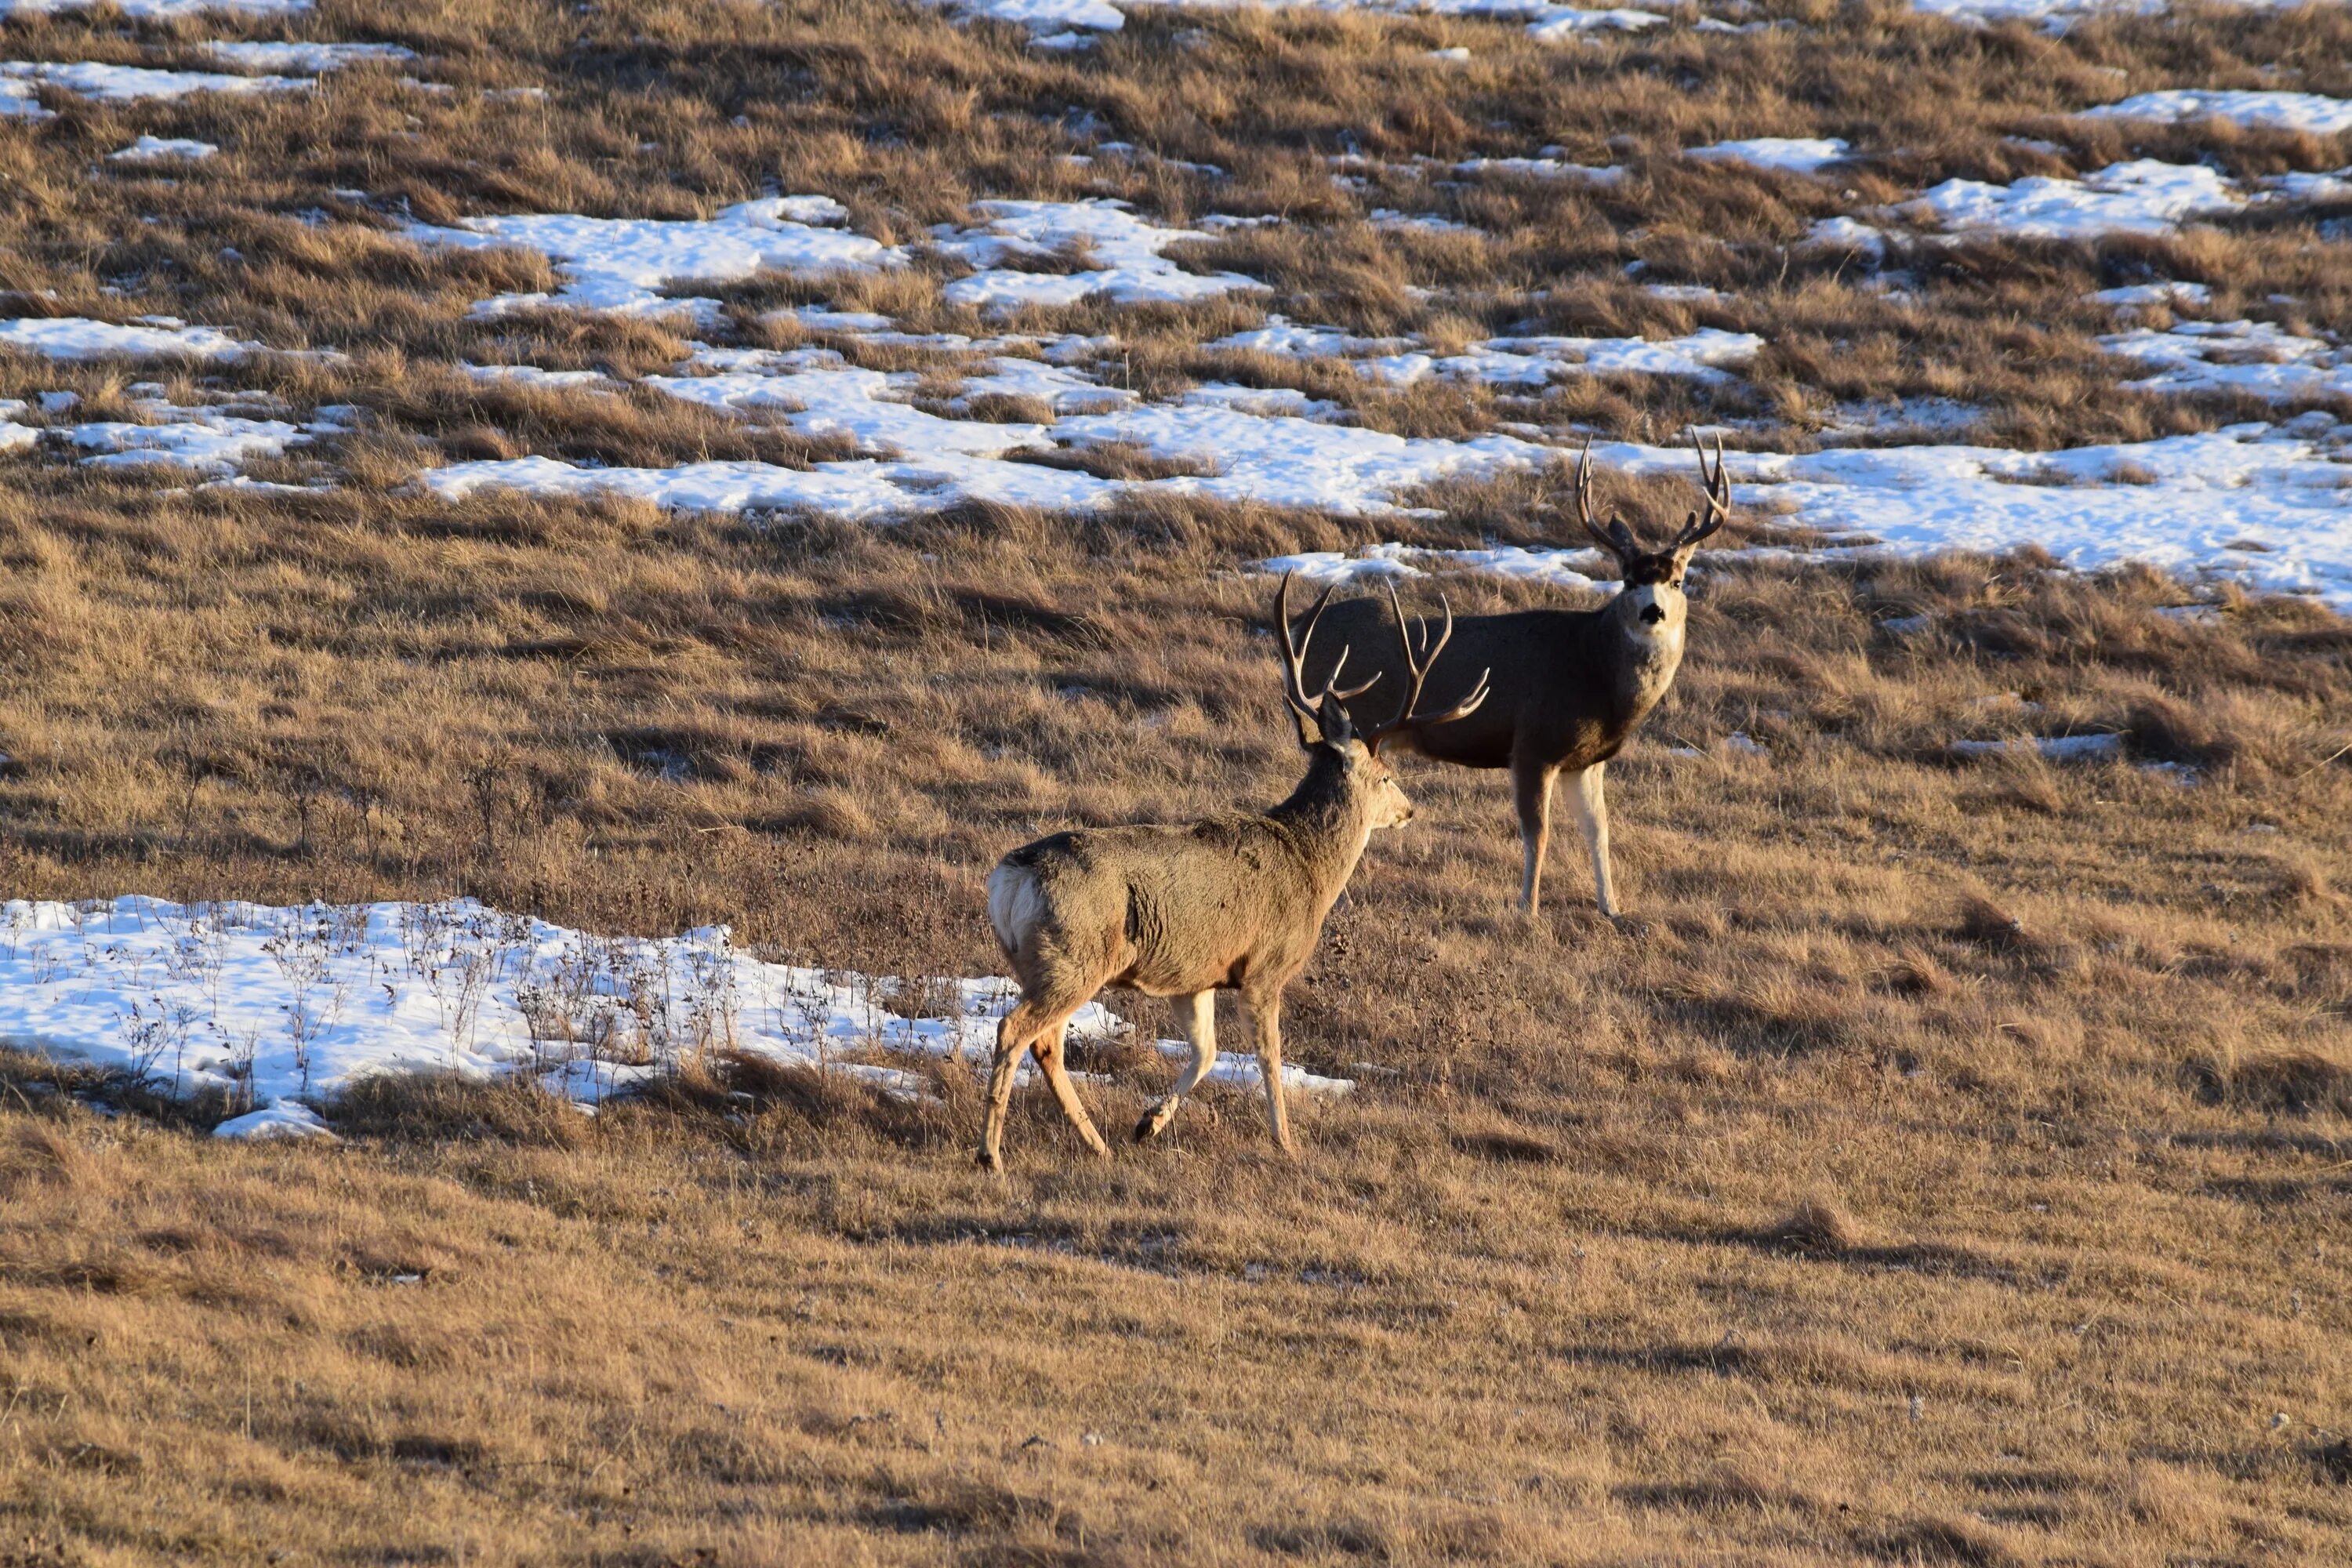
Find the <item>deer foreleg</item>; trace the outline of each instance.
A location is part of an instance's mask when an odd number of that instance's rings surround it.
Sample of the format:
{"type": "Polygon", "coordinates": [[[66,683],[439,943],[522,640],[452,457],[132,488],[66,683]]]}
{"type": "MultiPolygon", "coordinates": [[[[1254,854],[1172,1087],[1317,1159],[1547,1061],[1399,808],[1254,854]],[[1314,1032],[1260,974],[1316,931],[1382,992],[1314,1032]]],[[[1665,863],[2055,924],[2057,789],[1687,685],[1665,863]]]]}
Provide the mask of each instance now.
{"type": "Polygon", "coordinates": [[[1138,1122],[1134,1134],[1136,1142],[1145,1142],[1161,1132],[1171,1121],[1184,1097],[1192,1091],[1213,1068],[1217,1055],[1214,1034],[1213,992],[1205,990],[1187,997],[1178,1011],[1178,1024],[1192,1053],[1171,1093],[1158,1103],[1138,1122]]]}
{"type": "Polygon", "coordinates": [[[1538,906],[1541,874],[1548,846],[1549,809],[1555,770],[1548,767],[1514,765],[1512,772],[1516,806],[1523,839],[1524,859],[1520,901],[1522,911],[1532,914],[1538,906]]]}
{"type": "Polygon", "coordinates": [[[1295,1157],[1297,1152],[1289,1132],[1285,1097],[1279,1019],[1280,992],[1248,1001],[1255,1036],[1257,1059],[1266,1100],[1270,1125],[1274,1139],[1284,1153],[1295,1157]]]}
{"type": "Polygon", "coordinates": [[[1602,915],[1613,919],[1620,913],[1614,893],[1610,851],[1610,829],[1604,790],[1604,763],[1596,763],[1574,775],[1570,800],[1591,861],[1599,907],[1602,915]]]}

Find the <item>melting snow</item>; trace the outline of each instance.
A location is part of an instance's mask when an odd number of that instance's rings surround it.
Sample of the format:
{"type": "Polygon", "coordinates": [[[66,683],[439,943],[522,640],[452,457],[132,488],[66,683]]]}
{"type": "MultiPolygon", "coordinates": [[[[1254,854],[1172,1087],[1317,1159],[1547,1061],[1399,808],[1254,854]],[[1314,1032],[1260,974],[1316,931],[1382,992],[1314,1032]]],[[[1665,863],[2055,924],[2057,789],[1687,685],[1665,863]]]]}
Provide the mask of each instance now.
{"type": "Polygon", "coordinates": [[[1193,301],[1266,287],[1255,279],[1234,273],[1199,274],[1184,271],[1161,253],[1178,242],[1213,239],[1207,231],[1166,228],[1133,215],[1125,203],[1108,199],[1085,202],[988,201],[974,205],[988,221],[975,228],[943,227],[933,234],[939,251],[982,269],[948,285],[942,294],[948,304],[1008,310],[1029,305],[1066,306],[1098,294],[1120,303],[1193,301]],[[1044,258],[1078,247],[1099,265],[1068,274],[1024,270],[1006,262],[1044,258]]]}
{"type": "Polygon", "coordinates": [[[2035,238],[2088,238],[2108,233],[2165,234],[2190,218],[2235,211],[2245,201],[2218,171],[2200,165],[2175,165],[2152,159],[2117,163],[2079,181],[2034,175],[2007,186],[1959,179],[1948,180],[1897,208],[1904,216],[1953,231],[1972,231],[2035,238]]]}
{"type": "Polygon", "coordinates": [[[2084,110],[2084,117],[2168,121],[2221,119],[2251,128],[2300,131],[2328,137],[2352,130],[2352,101],[2307,93],[2269,90],[2182,90],[2144,92],[2116,103],[2084,110]]]}
{"type": "Polygon", "coordinates": [[[94,422],[53,428],[50,434],[74,447],[97,453],[81,460],[88,466],[120,468],[151,466],[183,468],[224,478],[252,458],[282,457],[287,447],[310,439],[304,428],[282,420],[258,420],[202,409],[165,408],[152,411],[174,416],[154,425],[119,421],[94,422]]]}
{"type": "Polygon", "coordinates": [[[81,318],[25,318],[0,321],[0,348],[15,349],[60,360],[79,360],[112,355],[143,358],[183,357],[230,362],[267,350],[259,343],[236,340],[213,328],[167,325],[115,324],[81,318]]]}
{"type": "Polygon", "coordinates": [[[380,43],[207,42],[197,46],[200,52],[219,62],[247,70],[326,72],[362,64],[414,62],[421,58],[415,51],[402,46],[380,43]]]}
{"type": "Polygon", "coordinates": [[[194,139],[169,139],[142,134],[131,144],[107,154],[110,161],[140,163],[182,161],[198,161],[211,157],[220,150],[215,144],[194,139]]]}
{"type": "Polygon", "coordinates": [[[1264,328],[1235,333],[1203,345],[1209,351],[1247,351],[1298,359],[1349,358],[1365,378],[1406,386],[1433,375],[1508,386],[1535,387],[1579,374],[1634,374],[1674,375],[1705,381],[1725,381],[1725,370],[1749,364],[1765,345],[1759,336],[1704,328],[1681,338],[1660,340],[1552,336],[1498,338],[1475,343],[1460,354],[1439,355],[1419,351],[1412,339],[1352,336],[1332,327],[1301,326],[1275,314],[1264,328]]]}
{"type": "Polygon", "coordinates": [[[2052,737],[2021,737],[2006,740],[1960,740],[1950,742],[1948,749],[1956,756],[1979,756],[2009,753],[2036,753],[2052,762],[2101,761],[2119,758],[2123,752],[2124,737],[2118,733],[2095,733],[2052,737]]]}
{"type": "MultiPolygon", "coordinates": [[[[1359,10],[1527,19],[1528,32],[1549,42],[1593,29],[1639,30],[1667,24],[1669,17],[1641,9],[1582,10],[1541,0],[1267,0],[1276,9],[1359,10]]],[[[1116,31],[1124,27],[1124,13],[1109,0],[940,0],[959,15],[999,20],[1028,27],[1043,47],[1075,47],[1086,41],[1073,30],[1116,31]]],[[[1234,0],[1165,0],[1174,9],[1228,9],[1234,0]]]]}
{"type": "MultiPolygon", "coordinates": [[[[1801,454],[1732,453],[1736,499],[1746,504],[1771,506],[1785,521],[1909,556],[1954,550],[1996,554],[2031,545],[2045,549],[2069,567],[2089,571],[2133,560],[2190,578],[2227,578],[2256,591],[2310,594],[2339,613],[2352,612],[2352,427],[2314,413],[2284,426],[2252,423],[2208,433],[2039,454],[1968,446],[1910,446],[1801,454]]],[[[1696,474],[1690,451],[1611,443],[1595,447],[1596,462],[1643,473],[1696,474]]]]}
{"type": "MultiPolygon", "coordinates": [[[[672,939],[601,938],[469,901],[276,908],[240,903],[177,905],[140,896],[81,905],[10,900],[0,921],[0,1039],[11,1047],[122,1071],[176,1095],[219,1091],[262,1109],[220,1128],[225,1136],[300,1134],[318,1123],[300,1102],[324,1102],[371,1077],[451,1074],[475,1079],[529,1073],[552,1091],[590,1105],[727,1051],[854,1076],[905,1098],[923,1091],[920,1074],[841,1057],[898,1054],[986,1060],[1013,986],[1000,979],[937,980],[924,985],[762,962],[732,947],[726,928],[702,928],[672,939]]],[[[1243,1088],[1258,1081],[1254,1058],[1221,1054],[1213,1079],[1243,1088]]],[[[1123,1023],[1096,1003],[1072,1021],[1079,1037],[1121,1033],[1123,1023]]],[[[1285,1067],[1285,1084],[1306,1092],[1346,1093],[1353,1084],[1285,1067]]]]}
{"type": "Polygon", "coordinates": [[[103,101],[122,102],[152,99],[175,99],[200,92],[239,94],[298,91],[315,86],[315,79],[168,70],[92,63],[0,61],[0,116],[37,120],[52,117],[38,103],[35,92],[43,85],[103,101]]]}
{"type": "Polygon", "coordinates": [[[1840,139],[1766,138],[1729,141],[1687,151],[1685,155],[1696,159],[1744,163],[1757,167],[1811,174],[1828,164],[1843,161],[1849,157],[1849,143],[1840,139]]]}
{"type": "Polygon", "coordinates": [[[646,315],[686,310],[707,321],[717,317],[716,300],[670,297],[663,291],[677,284],[737,281],[771,269],[805,277],[903,266],[905,252],[834,226],[846,218],[846,210],[826,196],[766,197],[739,204],[701,220],[604,219],[570,215],[488,217],[464,220],[461,227],[413,226],[408,233],[421,243],[474,248],[515,247],[535,251],[560,265],[568,277],[557,292],[499,296],[475,306],[476,315],[493,316],[517,310],[551,306],[646,315]]]}
{"type": "MultiPolygon", "coordinates": [[[[173,20],[209,14],[232,14],[253,16],[287,16],[311,11],[316,0],[104,0],[129,21],[173,20]]],[[[95,8],[102,0],[0,0],[0,20],[95,8]]]]}
{"type": "Polygon", "coordinates": [[[940,418],[904,401],[922,378],[916,373],[889,374],[850,367],[829,349],[777,353],[704,350],[691,363],[733,367],[708,376],[648,376],[646,384],[677,398],[738,414],[768,413],[778,423],[809,437],[849,436],[862,449],[992,457],[1016,447],[1045,446],[1044,426],[940,418]]]}
{"type": "Polygon", "coordinates": [[[2084,297],[2089,301],[2105,304],[2122,310],[2131,310],[2157,304],[2202,306],[2210,301],[2210,288],[2205,284],[2176,281],[2160,281],[2099,290],[2084,297]]]}
{"type": "Polygon", "coordinates": [[[2127,384],[2128,389],[2168,392],[2228,391],[2250,393],[2276,401],[2352,396],[2352,352],[2321,340],[2287,332],[2273,323],[2242,321],[2181,322],[2166,333],[2143,330],[2101,337],[2100,343],[2109,353],[2160,369],[2158,375],[2127,384]]]}
{"type": "Polygon", "coordinates": [[[1626,172],[1620,166],[1596,166],[1568,162],[1556,155],[1558,149],[1549,149],[1536,157],[1472,158],[1454,164],[1454,173],[1461,175],[1500,174],[1543,178],[1570,178],[1599,184],[1614,184],[1622,182],[1626,172]]]}

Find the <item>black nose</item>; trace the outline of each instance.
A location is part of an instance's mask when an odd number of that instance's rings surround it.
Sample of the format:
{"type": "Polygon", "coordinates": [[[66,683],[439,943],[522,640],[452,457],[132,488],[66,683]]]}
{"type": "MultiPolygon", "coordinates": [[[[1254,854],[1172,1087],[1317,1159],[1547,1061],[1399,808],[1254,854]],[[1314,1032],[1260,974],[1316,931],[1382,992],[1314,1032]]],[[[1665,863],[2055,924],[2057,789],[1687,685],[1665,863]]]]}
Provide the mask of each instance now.
{"type": "Polygon", "coordinates": [[[1642,619],[1648,624],[1655,624],[1665,619],[1665,613],[1661,606],[1654,604],[1644,607],[1642,613],[1642,619]]]}

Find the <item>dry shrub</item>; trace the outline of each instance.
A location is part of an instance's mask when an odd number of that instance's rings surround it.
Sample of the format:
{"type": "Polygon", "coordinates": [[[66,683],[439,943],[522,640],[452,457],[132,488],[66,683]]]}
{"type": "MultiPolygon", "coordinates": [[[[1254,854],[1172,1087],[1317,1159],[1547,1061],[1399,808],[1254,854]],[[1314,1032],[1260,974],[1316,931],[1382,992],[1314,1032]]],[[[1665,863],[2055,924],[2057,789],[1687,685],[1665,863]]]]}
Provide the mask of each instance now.
{"type": "Polygon", "coordinates": [[[1988,1528],[1958,1520],[1930,1518],[1913,1520],[1866,1536],[1858,1543],[1870,1554],[1908,1568],[1937,1568],[1948,1564],[1956,1568],[2015,1568],[2025,1561],[2008,1542],[1988,1528]]]}
{"type": "Polygon", "coordinates": [[[525,1077],[480,1081],[451,1074],[372,1075],[351,1085],[337,1097],[328,1110],[338,1131],[346,1136],[413,1142],[488,1141],[521,1145],[562,1148],[576,1146],[586,1134],[589,1117],[525,1077]]]}
{"type": "Polygon", "coordinates": [[[2227,1061],[2202,1059],[2192,1067],[2203,1096],[2210,1100],[2269,1113],[2352,1115],[2352,1069],[2315,1050],[2288,1050],[2252,1054],[2227,1061]]]}
{"type": "Polygon", "coordinates": [[[1990,898],[1979,893],[1969,893],[1962,900],[1954,933],[1961,940],[2002,952],[2018,952],[2031,947],[2035,942],[2021,921],[1990,898]]]}
{"type": "Polygon", "coordinates": [[[1851,1215],[1828,1194],[1812,1194],[1759,1233],[1771,1244],[1811,1254],[1831,1255],[1847,1251],[1862,1244],[1862,1233],[1851,1215]]]}

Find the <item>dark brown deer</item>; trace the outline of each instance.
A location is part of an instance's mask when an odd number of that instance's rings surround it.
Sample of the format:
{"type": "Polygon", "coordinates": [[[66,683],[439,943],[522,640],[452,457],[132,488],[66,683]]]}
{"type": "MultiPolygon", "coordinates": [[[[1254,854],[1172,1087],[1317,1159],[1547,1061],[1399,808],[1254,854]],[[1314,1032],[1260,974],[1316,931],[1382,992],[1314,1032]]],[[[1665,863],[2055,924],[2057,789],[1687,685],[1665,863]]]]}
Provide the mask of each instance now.
{"type": "Polygon", "coordinates": [[[1275,610],[1285,657],[1284,689],[1308,767],[1289,798],[1262,813],[1234,812],[1181,826],[1135,826],[1055,833],[1006,855],[988,879],[988,917],[1023,991],[999,1026],[978,1163],[996,1171],[1016,1066],[1031,1051],[1064,1112],[1097,1153],[1108,1152],[1066,1072],[1063,1035],[1069,1018],[1108,984],[1186,1000],[1178,1013],[1192,1053],[1175,1087],[1136,1127],[1138,1142],[1158,1134],[1214,1065],[1213,992],[1239,991],[1250,1014],[1273,1138],[1286,1153],[1294,1153],[1284,1101],[1279,1015],[1284,989],[1310,959],[1326,916],[1351,877],[1373,829],[1403,826],[1413,811],[1379,752],[1390,736],[1452,722],[1477,710],[1486,692],[1477,680],[1443,712],[1419,712],[1423,679],[1451,636],[1451,614],[1433,647],[1424,621],[1416,645],[1398,614],[1400,703],[1387,723],[1357,729],[1346,706],[1382,677],[1339,690],[1344,647],[1312,697],[1302,669],[1331,595],[1327,588],[1294,639],[1286,574],[1275,610]]]}
{"type": "MultiPolygon", "coordinates": [[[[1462,619],[1455,625],[1451,654],[1427,675],[1433,701],[1471,687],[1470,670],[1491,670],[1490,692],[1474,718],[1438,731],[1408,726],[1391,744],[1460,766],[1509,770],[1525,851],[1520,908],[1535,911],[1549,837],[1550,800],[1556,777],[1568,774],[1570,804],[1591,855],[1600,910],[1613,921],[1619,914],[1610,859],[1608,816],[1603,788],[1605,768],[1666,692],[1677,671],[1685,647],[1685,574],[1692,553],[1729,518],[1729,487],[1719,437],[1712,462],[1696,436],[1705,502],[1662,549],[1646,550],[1616,514],[1603,526],[1594,514],[1589,442],[1576,467],[1574,491],[1581,525],[1620,564],[1623,587],[1608,604],[1591,611],[1543,609],[1462,619]]],[[[1345,601],[1331,607],[1330,629],[1342,639],[1363,640],[1381,612],[1378,599],[1345,601]]]]}

